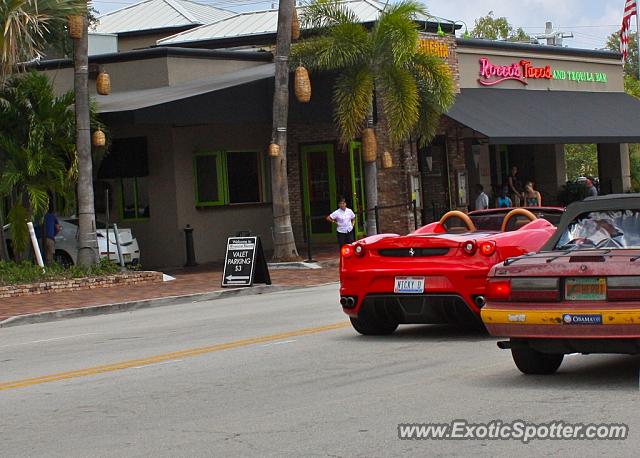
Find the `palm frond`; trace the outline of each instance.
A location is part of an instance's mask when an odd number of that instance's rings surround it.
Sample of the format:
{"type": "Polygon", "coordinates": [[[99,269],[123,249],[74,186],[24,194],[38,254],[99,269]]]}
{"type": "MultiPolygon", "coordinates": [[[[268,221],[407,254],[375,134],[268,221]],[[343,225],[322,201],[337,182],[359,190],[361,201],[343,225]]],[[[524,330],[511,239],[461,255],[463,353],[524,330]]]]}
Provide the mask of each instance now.
{"type": "Polygon", "coordinates": [[[374,80],[373,74],[367,66],[345,70],[337,79],[334,88],[333,100],[334,106],[334,119],[339,128],[342,142],[346,143],[356,137],[363,127],[366,119],[370,112],[373,100],[374,80]]]}
{"type": "Polygon", "coordinates": [[[343,2],[336,0],[311,0],[303,4],[301,16],[301,25],[306,28],[315,29],[330,27],[340,24],[356,24],[359,20],[358,16],[343,2]]]}
{"type": "Polygon", "coordinates": [[[2,30],[0,37],[0,78],[4,78],[13,71],[16,63],[26,61],[40,56],[45,43],[45,37],[53,23],[64,21],[71,14],[85,12],[87,3],[81,0],[4,0],[0,5],[0,26],[2,30]]]}
{"type": "Polygon", "coordinates": [[[447,111],[455,100],[455,86],[448,67],[438,57],[419,51],[412,59],[411,70],[417,82],[421,107],[420,118],[416,126],[415,132],[419,139],[421,146],[425,145],[432,139],[436,132],[441,114],[447,111]]]}
{"type": "Polygon", "coordinates": [[[300,64],[310,69],[331,70],[360,66],[370,53],[370,46],[369,35],[366,29],[360,24],[341,24],[327,30],[325,34],[309,38],[293,45],[290,56],[290,61],[292,68],[300,64]]]}
{"type": "Polygon", "coordinates": [[[23,252],[27,245],[29,236],[26,222],[27,224],[28,213],[24,206],[21,203],[21,199],[18,199],[17,201],[9,211],[7,220],[10,224],[10,231],[12,239],[12,243],[14,248],[14,253],[19,253],[23,252]]]}
{"type": "Polygon", "coordinates": [[[418,31],[418,27],[415,20],[418,15],[426,14],[426,11],[422,5],[416,2],[410,1],[404,1],[396,4],[387,5],[381,14],[372,31],[372,39],[374,46],[375,52],[379,59],[386,61],[392,60],[394,64],[400,65],[408,61],[412,55],[416,52],[419,36],[418,31]]]}
{"type": "Polygon", "coordinates": [[[416,82],[412,74],[406,69],[396,66],[382,66],[376,76],[376,87],[380,90],[380,94],[382,101],[383,109],[387,119],[390,138],[393,143],[397,144],[408,136],[414,128],[419,118],[419,95],[416,82]]]}

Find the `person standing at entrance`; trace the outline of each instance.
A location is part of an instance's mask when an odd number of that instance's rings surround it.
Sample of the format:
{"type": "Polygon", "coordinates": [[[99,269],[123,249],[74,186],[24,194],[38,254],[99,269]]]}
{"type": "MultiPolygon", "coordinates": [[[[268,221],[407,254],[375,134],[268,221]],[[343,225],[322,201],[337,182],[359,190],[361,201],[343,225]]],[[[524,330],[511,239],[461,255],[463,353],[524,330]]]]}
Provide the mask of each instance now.
{"type": "Polygon", "coordinates": [[[341,247],[346,244],[353,243],[355,240],[355,231],[353,223],[356,217],[355,213],[347,207],[346,199],[344,197],[340,197],[338,203],[339,208],[326,217],[327,221],[337,224],[337,238],[339,246],[341,247]]]}
{"type": "Polygon", "coordinates": [[[507,181],[508,183],[509,191],[511,194],[511,199],[513,206],[517,207],[521,206],[521,197],[523,192],[522,183],[518,175],[518,166],[512,166],[510,174],[507,181]]]}
{"type": "Polygon", "coordinates": [[[542,207],[541,193],[534,189],[534,184],[530,181],[528,181],[525,186],[524,198],[524,202],[526,207],[542,207]]]}
{"type": "Polygon", "coordinates": [[[478,195],[475,202],[475,210],[484,210],[489,208],[489,199],[486,193],[484,192],[482,184],[476,184],[476,191],[478,195]]]}

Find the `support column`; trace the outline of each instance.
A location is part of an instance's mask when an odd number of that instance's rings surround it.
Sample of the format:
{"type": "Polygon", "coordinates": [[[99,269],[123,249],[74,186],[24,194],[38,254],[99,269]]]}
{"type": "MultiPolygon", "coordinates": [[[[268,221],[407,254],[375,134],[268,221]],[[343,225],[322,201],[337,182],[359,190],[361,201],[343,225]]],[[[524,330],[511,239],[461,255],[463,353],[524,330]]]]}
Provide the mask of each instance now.
{"type": "Polygon", "coordinates": [[[601,194],[622,193],[627,192],[631,188],[630,165],[628,144],[597,144],[600,188],[601,194]]]}
{"type": "Polygon", "coordinates": [[[547,144],[545,145],[536,145],[534,149],[534,165],[536,189],[541,193],[543,205],[559,205],[558,196],[560,189],[566,182],[566,167],[563,144],[547,144]]]}

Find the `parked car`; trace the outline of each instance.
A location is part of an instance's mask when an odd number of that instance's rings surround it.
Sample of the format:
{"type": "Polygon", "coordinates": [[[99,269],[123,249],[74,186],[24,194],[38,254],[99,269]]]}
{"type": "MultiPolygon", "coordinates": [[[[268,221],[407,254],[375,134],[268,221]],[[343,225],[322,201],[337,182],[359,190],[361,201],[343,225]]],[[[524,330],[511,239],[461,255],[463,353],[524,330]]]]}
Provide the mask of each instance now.
{"type": "Polygon", "coordinates": [[[468,214],[458,211],[447,212],[439,221],[427,225],[408,235],[386,234],[372,236],[342,247],[340,270],[340,303],[356,331],[366,335],[391,334],[400,324],[419,323],[470,323],[482,327],[479,314],[485,303],[485,289],[486,277],[491,266],[507,258],[540,249],[553,233],[562,213],[563,208],[539,207],[535,208],[507,208],[473,211],[468,214]]]}
{"type": "Polygon", "coordinates": [[[487,293],[488,303],[482,310],[482,318],[491,335],[510,338],[497,344],[500,348],[510,349],[514,361],[519,370],[526,374],[552,374],[559,368],[566,353],[616,353],[631,354],[640,353],[640,193],[587,198],[568,207],[555,234],[547,242],[539,253],[508,259],[492,268],[488,280],[487,293]]]}
{"type": "MultiPolygon", "coordinates": [[[[67,266],[77,264],[77,251],[78,219],[75,217],[68,218],[58,218],[61,226],[61,230],[56,236],[55,258],[58,263],[67,266]]],[[[96,221],[97,229],[96,233],[98,245],[99,254],[101,258],[107,258],[114,262],[119,262],[116,245],[115,232],[113,228],[109,228],[107,240],[107,232],[105,223],[96,221]]],[[[131,229],[125,228],[118,228],[118,233],[123,257],[125,264],[132,265],[137,265],[140,261],[140,254],[138,242],[132,235],[131,229]]],[[[11,245],[11,238],[9,230],[9,225],[5,225],[4,228],[11,257],[13,256],[11,245]]]]}

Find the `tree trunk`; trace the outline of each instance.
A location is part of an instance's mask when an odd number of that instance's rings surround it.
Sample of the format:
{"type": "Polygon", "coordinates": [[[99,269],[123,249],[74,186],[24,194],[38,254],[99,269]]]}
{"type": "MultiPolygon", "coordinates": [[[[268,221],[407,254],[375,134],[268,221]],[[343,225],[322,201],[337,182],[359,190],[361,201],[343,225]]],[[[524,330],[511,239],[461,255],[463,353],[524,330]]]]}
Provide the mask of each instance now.
{"type": "Polygon", "coordinates": [[[366,232],[367,236],[376,235],[378,230],[376,223],[374,206],[375,208],[378,204],[377,179],[377,161],[367,162],[364,165],[364,170],[365,188],[367,209],[366,228],[366,232]]]}
{"type": "Polygon", "coordinates": [[[291,223],[287,171],[287,128],[289,93],[289,72],[288,59],[291,42],[291,29],[294,0],[281,0],[279,4],[278,23],[275,62],[275,87],[273,105],[273,127],[272,134],[274,141],[280,146],[280,155],[271,158],[272,202],[274,250],[273,261],[278,262],[299,260],[291,223]]]}
{"type": "Polygon", "coordinates": [[[97,263],[97,246],[94,201],[91,147],[90,138],[90,119],[88,85],[88,35],[87,18],[84,17],[84,32],[82,38],[74,40],[74,78],[75,100],[76,130],[77,135],[76,144],[78,156],[78,181],[77,185],[79,226],[78,235],[78,265],[83,266],[89,266],[97,263]]]}

